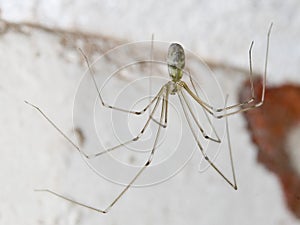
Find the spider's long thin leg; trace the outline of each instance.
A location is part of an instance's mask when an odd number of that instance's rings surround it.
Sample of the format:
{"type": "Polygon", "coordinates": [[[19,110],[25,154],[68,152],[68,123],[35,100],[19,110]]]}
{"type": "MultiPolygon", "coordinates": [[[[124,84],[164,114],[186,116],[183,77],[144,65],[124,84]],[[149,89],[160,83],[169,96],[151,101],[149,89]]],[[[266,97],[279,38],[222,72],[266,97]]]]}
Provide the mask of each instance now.
{"type": "MultiPolygon", "coordinates": [[[[167,126],[168,114],[168,108],[169,92],[169,86],[167,85],[165,86],[166,88],[165,94],[163,100],[163,104],[165,104],[164,117],[163,123],[161,123],[154,118],[152,116],[151,118],[153,121],[164,128],[168,127],[167,126]]],[[[150,110],[150,112],[149,115],[151,112],[150,110]]]]}
{"type": "Polygon", "coordinates": [[[94,158],[103,154],[114,150],[131,142],[138,140],[140,137],[144,132],[149,123],[152,116],[156,110],[158,104],[161,96],[163,94],[165,87],[162,87],[161,89],[154,99],[156,99],[156,103],[145,125],[138,135],[134,138],[130,140],[113,147],[105,150],[98,153],[89,155],[82,151],[80,147],[71,140],[53,121],[38,107],[31,103],[27,101],[24,102],[29,105],[35,109],[52,125],[68,142],[78,151],[86,158],[94,158]]]}
{"type": "MultiPolygon", "coordinates": [[[[236,190],[237,188],[236,180],[235,178],[235,174],[233,171],[233,182],[229,180],[213,162],[212,162],[204,151],[204,150],[197,136],[197,134],[192,125],[192,123],[189,117],[186,106],[184,105],[185,103],[183,99],[183,94],[181,90],[178,92],[178,96],[183,109],[184,114],[189,126],[191,131],[194,138],[197,143],[197,145],[205,160],[214,168],[216,172],[220,174],[223,178],[230,186],[236,190]]],[[[231,165],[233,169],[233,164],[231,164],[231,165]]],[[[231,170],[234,171],[234,169],[231,170]]],[[[230,150],[231,152],[231,147],[230,150]]],[[[233,162],[232,160],[230,161],[233,162]]],[[[230,158],[232,159],[232,157],[230,158]]],[[[231,154],[230,155],[231,157],[231,154]]]]}
{"type": "Polygon", "coordinates": [[[56,124],[37,106],[27,101],[23,101],[27,104],[32,107],[36,110],[51,124],[65,139],[78,151],[86,158],[90,157],[89,156],[81,150],[79,146],[72,141],[56,124]]]}
{"type": "MultiPolygon", "coordinates": [[[[196,117],[186,97],[184,93],[182,92],[181,91],[181,95],[183,98],[184,102],[188,109],[195,122],[201,133],[203,137],[210,140],[215,142],[220,143],[221,141],[217,134],[213,125],[212,124],[210,119],[208,118],[209,119],[209,123],[213,130],[213,132],[215,132],[217,138],[216,139],[211,137],[205,133],[204,129],[202,127],[196,117]]],[[[205,109],[204,111],[205,115],[207,116],[205,109]]]]}
{"type": "Polygon", "coordinates": [[[163,103],[165,104],[164,113],[164,123],[162,123],[166,126],[165,127],[167,126],[168,116],[168,105],[169,97],[169,93],[170,89],[169,91],[169,86],[166,86],[165,98],[163,99],[164,101],[163,103]]]}
{"type": "MultiPolygon", "coordinates": [[[[137,135],[131,139],[120,144],[105,150],[88,156],[88,158],[94,158],[106,153],[117,149],[122,146],[126,145],[139,140],[139,138],[143,135],[151,120],[156,122],[160,127],[166,127],[160,122],[162,121],[158,122],[152,117],[157,109],[158,106],[161,99],[162,94],[163,95],[162,104],[163,106],[165,99],[164,94],[166,91],[166,86],[163,86],[157,95],[156,98],[157,99],[155,104],[146,122],[143,127],[137,135]]],[[[164,112],[161,113],[164,114],[164,112]]]]}
{"type": "Polygon", "coordinates": [[[187,85],[186,83],[182,81],[181,81],[177,83],[181,86],[199,103],[205,110],[216,118],[221,118],[232,115],[238,113],[250,110],[254,108],[256,108],[262,105],[264,101],[266,83],[267,69],[268,62],[269,46],[271,30],[273,25],[273,23],[271,23],[271,24],[268,31],[267,38],[267,45],[266,49],[265,62],[262,89],[261,98],[257,103],[256,100],[257,100],[254,95],[254,91],[252,73],[252,51],[253,41],[251,44],[249,51],[249,59],[250,73],[251,93],[252,97],[247,101],[222,108],[217,109],[213,107],[204,101],[199,98],[187,85]]]}
{"type": "MultiPolygon", "coordinates": [[[[35,191],[41,191],[50,193],[65,200],[78,205],[95,211],[101,213],[107,213],[132,185],[136,180],[142,173],[151,163],[157,146],[158,140],[160,133],[161,127],[162,126],[158,125],[157,131],[152,149],[150,154],[146,162],[129,183],[117,196],[104,210],[94,207],[91,206],[72,199],[63,195],[57,193],[51,190],[47,189],[40,189],[35,191]]],[[[166,111],[166,105],[162,103],[162,107],[160,117],[160,123],[164,122],[163,121],[164,115],[166,114],[165,109],[166,111]]]]}
{"type": "MultiPolygon", "coordinates": [[[[218,113],[236,108],[242,107],[255,101],[254,88],[253,81],[253,77],[252,58],[252,50],[254,43],[254,41],[252,41],[248,52],[249,56],[249,79],[250,83],[251,97],[247,100],[241,103],[233,104],[233,105],[222,108],[220,108],[214,109],[212,106],[208,105],[206,105],[214,111],[214,112],[218,113]]],[[[263,89],[262,91],[263,93],[266,85],[266,74],[264,74],[263,81],[263,89]]],[[[266,59],[267,61],[267,58],[266,59]]]]}
{"type": "MultiPolygon", "coordinates": [[[[131,181],[123,190],[115,199],[105,210],[105,212],[108,212],[113,206],[123,195],[132,185],[144,170],[151,164],[156,148],[158,142],[159,134],[160,136],[160,131],[162,126],[158,125],[158,127],[154,142],[153,147],[151,151],[150,155],[147,160],[143,167],[141,168],[131,181]]],[[[162,124],[164,115],[165,115],[165,103],[164,105],[162,101],[162,107],[160,115],[160,122],[158,123],[162,124]]],[[[165,90],[164,86],[163,89],[164,90],[165,90]]],[[[150,119],[150,116],[149,117],[150,119]]]]}
{"type": "MultiPolygon", "coordinates": [[[[249,58],[249,79],[250,83],[251,97],[247,100],[241,103],[239,103],[229,106],[223,108],[219,108],[213,110],[216,112],[220,112],[225,111],[239,107],[243,107],[245,105],[252,103],[255,99],[254,91],[253,78],[252,58],[252,50],[254,43],[254,41],[252,41],[250,45],[249,52],[248,50],[249,58]]],[[[263,81],[263,85],[265,88],[266,82],[265,84],[265,79],[263,81]]],[[[263,77],[265,78],[265,76],[263,77]]]]}
{"type": "MultiPolygon", "coordinates": [[[[208,114],[204,108],[202,108],[203,111],[207,120],[208,120],[210,126],[213,131],[213,132],[216,137],[216,138],[211,137],[204,132],[200,125],[198,125],[198,121],[195,119],[195,115],[194,115],[188,102],[186,99],[187,98],[184,98],[186,103],[189,108],[189,109],[193,116],[195,121],[197,121],[197,125],[199,128],[201,132],[204,137],[204,138],[209,139],[216,142],[220,143],[221,141],[215,129],[215,128],[212,123],[210,118],[209,118],[208,114]]],[[[191,74],[188,72],[187,72],[195,94],[196,94],[199,99],[199,96],[193,80],[191,74]]],[[[185,97],[184,94],[183,97],[185,97]]]]}
{"type": "MultiPolygon", "coordinates": [[[[228,123],[228,117],[225,117],[226,131],[227,141],[229,153],[231,168],[233,179],[233,181],[235,185],[235,189],[237,189],[237,185],[235,172],[234,165],[232,150],[231,146],[230,135],[228,123]]],[[[227,99],[226,97],[225,104],[225,108],[227,103],[227,99]]]]}
{"type": "Polygon", "coordinates": [[[97,93],[102,105],[107,108],[117,110],[122,112],[131,113],[136,115],[140,115],[147,111],[147,110],[155,101],[157,97],[157,96],[150,101],[148,105],[145,106],[142,110],[138,111],[126,110],[128,109],[121,108],[107,104],[103,99],[101,94],[101,90],[99,88],[95,79],[95,75],[94,72],[91,67],[87,57],[79,47],[79,50],[83,56],[87,64],[89,72],[92,78],[93,83],[96,89],[97,93]]]}

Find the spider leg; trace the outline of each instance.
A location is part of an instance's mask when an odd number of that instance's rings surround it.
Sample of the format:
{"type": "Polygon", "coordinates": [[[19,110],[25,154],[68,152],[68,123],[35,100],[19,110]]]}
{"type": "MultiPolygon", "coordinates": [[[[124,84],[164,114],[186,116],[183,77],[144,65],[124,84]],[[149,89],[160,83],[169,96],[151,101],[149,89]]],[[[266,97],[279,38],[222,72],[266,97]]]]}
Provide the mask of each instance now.
{"type": "Polygon", "coordinates": [[[84,58],[87,64],[88,68],[89,71],[94,85],[96,89],[97,93],[102,105],[107,108],[117,110],[122,112],[131,113],[136,115],[140,115],[147,111],[148,108],[154,103],[158,96],[157,96],[151,100],[149,104],[145,106],[142,110],[138,111],[129,110],[122,108],[117,107],[106,103],[103,98],[101,94],[101,90],[99,88],[95,79],[95,74],[91,67],[87,57],[79,47],[79,50],[84,58]]]}
{"type": "MultiPolygon", "coordinates": [[[[161,99],[161,97],[166,91],[166,86],[163,86],[155,98],[156,99],[157,99],[155,104],[146,122],[143,127],[137,135],[133,138],[120,144],[102,151],[95,154],[89,155],[88,158],[93,158],[97,157],[101,155],[117,149],[122,146],[126,145],[139,140],[142,135],[143,135],[151,120],[155,122],[161,127],[165,127],[161,122],[157,122],[153,117],[154,114],[157,109],[158,106],[161,99]]],[[[162,101],[162,105],[165,109],[165,103],[164,105],[165,99],[164,95],[162,101]]],[[[163,109],[162,114],[165,114],[163,109]]]]}
{"type": "MultiPolygon", "coordinates": [[[[222,176],[222,177],[230,186],[236,190],[237,188],[236,180],[235,175],[233,162],[232,158],[230,142],[228,142],[229,146],[230,156],[231,165],[232,169],[233,181],[230,181],[228,177],[223,174],[219,168],[212,162],[204,151],[204,150],[198,138],[195,130],[192,125],[192,123],[190,119],[188,113],[188,109],[190,113],[191,113],[189,109],[186,108],[184,99],[182,91],[180,90],[178,93],[178,95],[181,105],[183,109],[184,114],[189,126],[193,136],[196,142],[198,147],[204,158],[215,170],[218,174],[222,176]]],[[[228,125],[226,122],[226,131],[229,132],[228,125]]],[[[193,116],[192,116],[194,120],[195,123],[198,124],[197,123],[193,116]]],[[[228,132],[227,135],[228,136],[229,136],[228,132]]]]}
{"type": "Polygon", "coordinates": [[[95,154],[89,155],[82,151],[80,147],[71,140],[53,121],[37,106],[27,101],[24,102],[36,110],[53,126],[69,143],[86,158],[94,158],[110,151],[112,151],[118,148],[134,141],[137,141],[144,132],[148,125],[152,116],[156,110],[161,96],[163,93],[165,89],[165,86],[163,86],[154,99],[156,99],[156,103],[146,123],[143,128],[138,135],[134,138],[130,140],[113,147],[100,152],[95,154]]]}
{"type": "Polygon", "coordinates": [[[166,87],[165,98],[163,99],[164,101],[165,106],[164,113],[164,123],[165,127],[167,126],[168,114],[168,109],[169,93],[170,93],[169,90],[169,86],[166,87]]]}
{"type": "MultiPolygon", "coordinates": [[[[209,123],[210,126],[213,131],[213,132],[216,137],[217,138],[213,138],[206,134],[205,133],[201,127],[196,119],[194,118],[196,118],[193,112],[192,111],[190,106],[184,94],[182,93],[187,106],[188,106],[189,110],[192,114],[193,117],[195,121],[197,121],[197,125],[201,132],[204,137],[204,138],[209,139],[216,142],[220,143],[221,141],[216,131],[214,126],[212,124],[211,120],[208,115],[205,109],[203,107],[202,109],[204,113],[206,118],[209,123]]],[[[194,92],[197,96],[199,99],[199,96],[197,90],[193,81],[192,77],[188,71],[188,75],[193,88],[194,92]]]]}
{"type": "MultiPolygon", "coordinates": [[[[210,119],[209,122],[209,123],[213,130],[217,138],[210,137],[210,136],[206,134],[204,130],[197,119],[184,93],[182,92],[180,93],[182,98],[183,99],[186,106],[194,120],[203,137],[210,140],[215,142],[220,143],[221,141],[215,130],[214,126],[212,124],[210,119]]],[[[207,116],[205,109],[204,111],[205,115],[207,116]]]]}
{"type": "Polygon", "coordinates": [[[269,46],[271,30],[273,25],[273,23],[271,23],[271,24],[268,31],[267,38],[267,43],[264,69],[262,91],[261,98],[257,103],[256,99],[257,100],[255,96],[254,95],[253,78],[252,71],[252,50],[253,44],[254,42],[251,43],[249,51],[250,82],[251,84],[251,95],[250,99],[244,102],[232,105],[222,108],[215,108],[199,98],[197,94],[198,93],[193,93],[193,91],[189,88],[185,82],[181,81],[177,83],[184,88],[205,110],[214,117],[219,119],[225,117],[256,108],[262,105],[264,101],[266,83],[267,69],[268,62],[269,46]]]}
{"type": "MultiPolygon", "coordinates": [[[[103,210],[80,202],[72,199],[63,195],[57,193],[51,190],[47,189],[39,189],[35,191],[38,191],[47,192],[56,196],[72,203],[95,211],[103,214],[107,213],[132,185],[147,167],[151,164],[157,145],[160,133],[161,127],[163,126],[158,125],[157,131],[152,149],[148,158],[144,165],[143,165],[137,173],[127,185],[107,207],[103,210]]],[[[160,123],[162,123],[164,118],[166,114],[166,104],[162,103],[162,107],[160,115],[160,123]]],[[[152,112],[153,113],[157,107],[157,102],[152,112]]],[[[164,86],[161,90],[165,90],[164,86]]],[[[150,120],[150,116],[148,120],[149,122],[150,120]]]]}
{"type": "Polygon", "coordinates": [[[79,146],[72,141],[56,124],[37,106],[27,101],[23,101],[27,104],[32,107],[36,110],[51,124],[65,139],[78,151],[85,157],[88,158],[88,155],[81,150],[79,146]]]}

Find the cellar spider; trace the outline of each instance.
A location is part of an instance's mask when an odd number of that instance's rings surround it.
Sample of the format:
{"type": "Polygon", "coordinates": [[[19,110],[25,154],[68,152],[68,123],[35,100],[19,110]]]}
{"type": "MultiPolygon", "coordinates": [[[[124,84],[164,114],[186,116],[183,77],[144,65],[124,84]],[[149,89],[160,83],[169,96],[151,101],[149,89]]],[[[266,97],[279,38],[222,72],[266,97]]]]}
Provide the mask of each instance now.
{"type": "Polygon", "coordinates": [[[262,105],[264,101],[266,81],[270,34],[273,25],[271,22],[267,35],[267,42],[263,78],[263,83],[261,99],[255,99],[252,74],[252,50],[254,42],[252,40],[249,50],[249,75],[251,92],[251,96],[247,101],[229,106],[226,105],[227,97],[223,108],[215,108],[200,98],[193,83],[191,76],[188,72],[184,70],[185,64],[185,55],[183,47],[177,43],[173,43],[169,46],[166,63],[171,80],[162,86],[154,98],[140,111],[134,111],[121,108],[107,104],[102,98],[100,89],[96,83],[92,69],[86,56],[81,52],[84,57],[93,80],[97,93],[102,105],[106,108],[136,115],[140,115],[150,110],[149,116],[140,132],[134,138],[101,152],[92,155],[88,155],[81,150],[79,146],[74,143],[40,108],[27,101],[24,102],[38,111],[65,139],[87,159],[94,158],[128,144],[139,140],[151,121],[158,124],[153,145],[147,160],[131,180],[126,186],[105,209],[101,209],[79,202],[48,189],[40,189],[35,191],[41,191],[48,192],[70,202],[81,206],[104,214],[108,212],[115,204],[133,184],[142,173],[151,163],[156,150],[161,129],[167,127],[168,113],[168,103],[170,95],[177,95],[182,106],[183,112],[194,139],[200,152],[204,158],[213,168],[233,189],[237,190],[237,186],[232,155],[229,134],[227,117],[235,114],[253,109],[262,105]],[[221,143],[221,140],[218,136],[212,124],[210,123],[214,133],[216,134],[216,138],[207,135],[197,119],[187,99],[187,94],[206,111],[205,112],[218,119],[225,118],[226,122],[226,129],[231,167],[232,177],[232,181],[224,175],[221,171],[209,158],[203,148],[196,133],[195,129],[192,125],[192,120],[203,137],[214,142],[221,143]],[[182,79],[183,75],[188,75],[192,85],[191,89],[182,79]],[[161,102],[161,108],[159,120],[154,119],[153,116],[157,109],[161,102]]]}

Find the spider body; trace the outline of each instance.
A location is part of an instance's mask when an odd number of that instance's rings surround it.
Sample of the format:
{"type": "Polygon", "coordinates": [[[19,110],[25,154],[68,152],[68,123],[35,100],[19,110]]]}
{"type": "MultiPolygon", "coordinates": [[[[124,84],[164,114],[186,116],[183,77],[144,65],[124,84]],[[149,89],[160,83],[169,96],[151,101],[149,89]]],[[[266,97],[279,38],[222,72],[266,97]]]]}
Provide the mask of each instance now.
{"type": "Polygon", "coordinates": [[[175,82],[179,81],[182,77],[183,75],[183,71],[185,64],[185,55],[183,47],[180,44],[176,43],[172,43],[169,47],[167,57],[167,62],[169,74],[169,75],[174,83],[175,82]]]}

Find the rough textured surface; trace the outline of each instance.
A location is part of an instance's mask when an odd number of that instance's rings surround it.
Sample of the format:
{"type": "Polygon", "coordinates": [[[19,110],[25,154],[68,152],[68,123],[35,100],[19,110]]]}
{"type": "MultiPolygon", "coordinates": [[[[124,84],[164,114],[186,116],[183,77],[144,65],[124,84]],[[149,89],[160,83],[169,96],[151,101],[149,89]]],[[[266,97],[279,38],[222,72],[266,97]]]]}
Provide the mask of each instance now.
{"type": "MultiPolygon", "coordinates": [[[[295,146],[289,146],[288,143],[289,135],[293,135],[292,133],[296,128],[300,126],[300,86],[290,84],[286,84],[281,86],[267,88],[266,92],[265,101],[262,107],[245,113],[245,117],[248,122],[248,126],[254,142],[258,147],[258,161],[265,165],[268,169],[276,174],[281,182],[287,204],[290,210],[300,219],[300,180],[299,171],[297,165],[299,162],[292,153],[289,148],[294,148],[293,151],[299,151],[299,145],[295,146]]],[[[248,84],[246,84],[244,89],[241,90],[240,97],[241,101],[246,100],[249,95],[248,84]]],[[[261,80],[256,80],[256,84],[255,95],[259,98],[261,98],[261,80]]]]}

